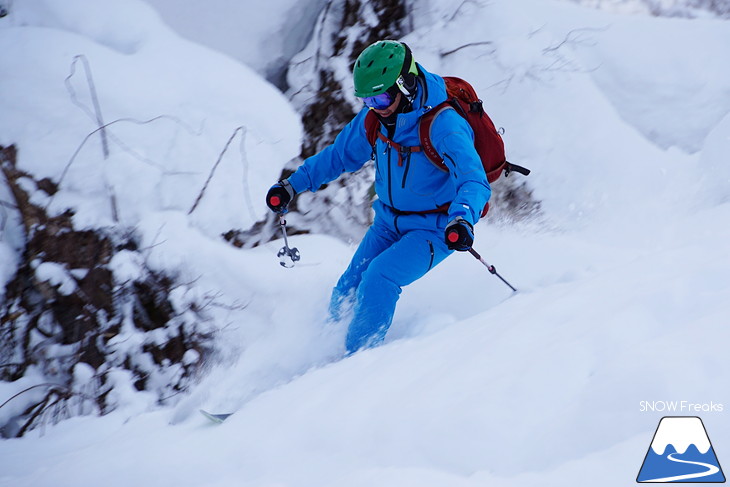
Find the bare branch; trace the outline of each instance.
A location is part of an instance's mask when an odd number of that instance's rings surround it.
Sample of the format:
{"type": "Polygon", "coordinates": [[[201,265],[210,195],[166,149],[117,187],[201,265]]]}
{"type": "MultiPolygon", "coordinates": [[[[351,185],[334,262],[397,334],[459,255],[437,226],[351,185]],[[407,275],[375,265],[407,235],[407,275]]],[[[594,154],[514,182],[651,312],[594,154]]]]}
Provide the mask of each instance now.
{"type": "Polygon", "coordinates": [[[445,57],[455,53],[456,52],[463,49],[470,47],[474,47],[484,45],[490,45],[493,43],[490,41],[480,41],[482,42],[477,42],[469,43],[448,51],[440,53],[440,57],[445,57]]]}
{"type": "Polygon", "coordinates": [[[243,194],[247,204],[250,216],[252,221],[256,221],[257,217],[255,212],[253,203],[251,199],[251,192],[248,183],[248,174],[249,164],[245,147],[246,137],[246,132],[243,132],[241,137],[240,146],[240,152],[243,169],[242,183],[243,185],[243,194]]]}
{"type": "Polygon", "coordinates": [[[448,18],[447,23],[451,22],[458,16],[462,9],[464,7],[469,4],[474,4],[478,7],[482,7],[486,6],[489,2],[484,2],[465,0],[455,9],[452,15],[448,18]]]}
{"type": "Polygon", "coordinates": [[[8,399],[2,404],[0,405],[0,409],[6,405],[11,401],[17,397],[31,390],[41,387],[60,388],[67,391],[69,390],[65,386],[61,384],[49,383],[41,383],[27,388],[17,393],[8,399]]]}
{"type": "Polygon", "coordinates": [[[584,28],[574,29],[568,32],[563,40],[554,46],[548,47],[543,49],[543,52],[546,53],[556,51],[560,49],[564,44],[579,43],[584,42],[579,36],[585,32],[599,32],[606,31],[609,27],[605,27],[601,28],[584,28]]]}
{"type": "Polygon", "coordinates": [[[72,102],[84,110],[90,117],[96,121],[100,129],[103,152],[105,159],[109,157],[109,150],[106,132],[104,128],[104,122],[93,79],[89,62],[85,55],[76,55],[73,59],[71,66],[71,71],[69,75],[64,81],[67,89],[71,97],[72,102]],[[90,94],[94,108],[95,114],[92,114],[88,108],[78,100],[76,93],[71,84],[70,80],[74,76],[76,69],[76,63],[80,59],[83,63],[90,94]]]}
{"type": "MultiPolygon", "coordinates": [[[[159,120],[170,120],[182,126],[187,128],[185,124],[177,118],[167,115],[161,115],[145,120],[140,120],[132,118],[120,118],[108,123],[103,126],[96,129],[87,135],[76,150],[65,167],[57,183],[59,186],[65,177],[70,167],[88,140],[96,133],[118,123],[125,122],[140,125],[144,125],[152,123],[159,120]]],[[[143,162],[146,162],[164,171],[164,167],[155,163],[154,162],[143,158],[127,147],[123,146],[122,148],[143,162]]]]}
{"type": "Polygon", "coordinates": [[[213,166],[205,183],[194,203],[190,210],[188,211],[188,215],[192,214],[195,210],[202,199],[208,186],[214,175],[217,168],[221,162],[223,157],[227,151],[230,145],[238,132],[241,132],[243,137],[245,138],[246,128],[243,126],[238,126],[234,131],[226,143],[222,151],[219,155],[217,160],[213,166]]]}

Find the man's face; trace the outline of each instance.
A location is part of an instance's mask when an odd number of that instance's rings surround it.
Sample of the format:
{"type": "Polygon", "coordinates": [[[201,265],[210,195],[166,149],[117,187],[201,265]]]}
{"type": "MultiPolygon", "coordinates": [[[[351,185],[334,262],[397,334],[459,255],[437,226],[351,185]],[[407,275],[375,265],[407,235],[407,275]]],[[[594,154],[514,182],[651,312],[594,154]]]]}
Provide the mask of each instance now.
{"type": "Polygon", "coordinates": [[[394,113],[400,102],[402,94],[399,92],[391,104],[391,105],[384,109],[373,109],[380,117],[386,118],[390,116],[394,113]]]}

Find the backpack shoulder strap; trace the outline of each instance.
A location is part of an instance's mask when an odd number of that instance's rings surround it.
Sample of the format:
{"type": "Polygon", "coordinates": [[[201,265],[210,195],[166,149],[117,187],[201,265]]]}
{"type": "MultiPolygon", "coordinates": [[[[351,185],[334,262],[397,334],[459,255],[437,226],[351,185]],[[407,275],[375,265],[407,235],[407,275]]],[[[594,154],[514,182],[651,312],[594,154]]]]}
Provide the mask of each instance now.
{"type": "Polygon", "coordinates": [[[446,100],[430,110],[420,118],[418,130],[420,143],[423,151],[429,161],[433,163],[440,170],[448,172],[448,168],[434,146],[431,137],[431,132],[434,120],[441,113],[446,110],[453,108],[450,100],[446,100]]]}
{"type": "Polygon", "coordinates": [[[367,139],[373,150],[373,154],[372,156],[374,159],[375,148],[378,138],[392,148],[396,150],[398,155],[398,165],[403,166],[404,157],[410,157],[410,153],[419,152],[422,150],[420,146],[404,146],[395,142],[382,133],[380,129],[381,123],[377,116],[373,111],[369,111],[366,115],[364,125],[367,139]]]}
{"type": "Polygon", "coordinates": [[[369,144],[374,147],[377,139],[380,132],[380,122],[376,114],[372,110],[368,110],[364,122],[364,126],[366,134],[367,139],[369,144]]]}

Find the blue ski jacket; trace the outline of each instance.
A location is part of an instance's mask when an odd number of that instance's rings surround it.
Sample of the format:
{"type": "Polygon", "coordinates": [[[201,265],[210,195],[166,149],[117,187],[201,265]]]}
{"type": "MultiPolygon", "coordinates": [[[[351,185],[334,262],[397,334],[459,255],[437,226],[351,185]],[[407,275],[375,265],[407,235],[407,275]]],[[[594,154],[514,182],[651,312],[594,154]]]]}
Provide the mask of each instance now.
{"type": "MultiPolygon", "coordinates": [[[[398,151],[378,138],[374,150],[367,139],[364,122],[368,110],[365,106],[338,135],[331,145],[305,161],[288,179],[296,193],[306,190],[314,191],[346,172],[356,171],[372,158],[375,162],[375,190],[380,202],[395,214],[429,212],[448,205],[448,221],[460,216],[473,225],[479,220],[482,210],[490,198],[491,189],[480,159],[474,147],[474,136],[471,127],[455,110],[445,110],[435,118],[431,131],[431,140],[449,169],[448,173],[437,167],[421,152],[414,152],[399,157],[398,151]]],[[[420,117],[447,98],[444,79],[439,76],[428,72],[418,64],[420,76],[416,95],[411,112],[397,114],[395,131],[390,139],[402,146],[419,146],[418,126],[420,117]]],[[[380,130],[387,135],[385,127],[381,125],[380,130]]],[[[376,214],[382,205],[375,205],[376,214]]]]}

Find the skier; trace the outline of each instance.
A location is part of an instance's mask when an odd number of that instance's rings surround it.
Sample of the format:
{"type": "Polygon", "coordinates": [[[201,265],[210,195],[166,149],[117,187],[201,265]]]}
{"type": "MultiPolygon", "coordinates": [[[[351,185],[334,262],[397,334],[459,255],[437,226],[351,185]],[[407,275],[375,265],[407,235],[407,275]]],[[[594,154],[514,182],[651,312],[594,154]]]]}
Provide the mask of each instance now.
{"type": "Polygon", "coordinates": [[[330,319],[338,322],[350,318],[345,347],[349,353],[381,343],[391,324],[401,289],[422,277],[454,251],[469,251],[474,241],[474,227],[490,197],[491,191],[483,166],[475,149],[472,128],[455,110],[445,110],[434,119],[431,131],[433,145],[449,167],[448,173],[430,162],[422,151],[403,151],[400,146],[418,146],[418,119],[429,110],[447,99],[444,80],[416,63],[408,46],[398,41],[382,40],[369,46],[359,55],[353,70],[355,95],[363,100],[364,107],[342,130],[331,145],[309,158],[288,178],[273,185],[266,196],[267,206],[276,213],[284,213],[295,195],[307,190],[315,191],[344,172],[356,171],[372,158],[375,162],[375,190],[378,197],[373,204],[375,218],[332,293],[329,312],[330,319]],[[373,110],[380,122],[381,135],[373,146],[368,140],[364,121],[368,112],[373,110]]]}

